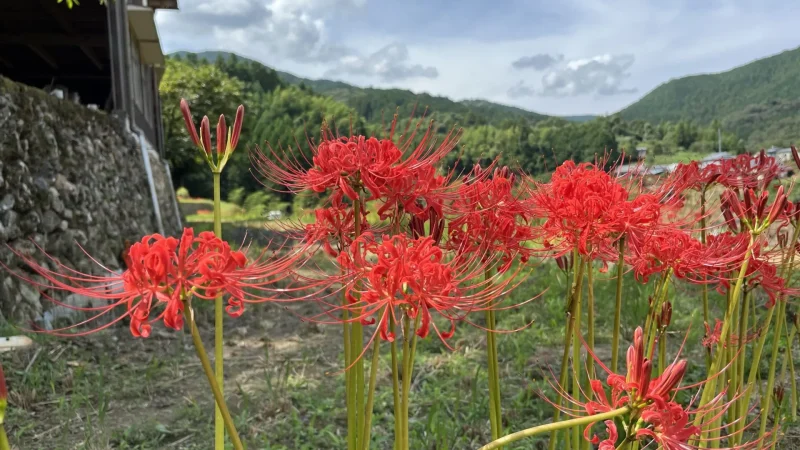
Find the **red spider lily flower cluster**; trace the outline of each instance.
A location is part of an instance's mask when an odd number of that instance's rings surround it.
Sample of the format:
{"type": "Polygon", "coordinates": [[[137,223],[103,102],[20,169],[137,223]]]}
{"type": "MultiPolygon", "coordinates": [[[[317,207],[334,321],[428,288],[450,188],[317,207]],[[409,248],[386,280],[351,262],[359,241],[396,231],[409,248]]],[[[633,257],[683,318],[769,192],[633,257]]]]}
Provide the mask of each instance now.
{"type": "Polygon", "coordinates": [[[624,233],[639,228],[648,227],[658,220],[660,210],[657,198],[649,196],[631,201],[629,191],[615,179],[596,165],[587,163],[577,164],[571,161],[567,161],[555,170],[550,183],[537,185],[531,196],[531,202],[535,211],[544,216],[545,222],[542,227],[545,237],[545,243],[553,246],[560,254],[576,248],[582,255],[612,259],[616,254],[613,245],[624,233]]]}
{"type": "Polygon", "coordinates": [[[710,283],[714,276],[728,270],[736,264],[740,265],[748,249],[749,237],[745,235],[736,235],[729,233],[709,236],[705,245],[684,230],[673,228],[663,228],[644,235],[632,233],[630,242],[631,254],[629,260],[635,275],[641,282],[646,282],[651,275],[669,270],[677,277],[697,283],[710,283]]]}
{"type": "Polygon", "coordinates": [[[395,337],[389,330],[389,321],[397,322],[403,313],[420,321],[416,333],[421,337],[426,337],[432,327],[439,338],[445,343],[453,334],[457,321],[463,320],[468,313],[494,307],[498,296],[509,289],[510,278],[493,283],[484,280],[476,281],[490,262],[480,261],[446,260],[445,253],[431,237],[410,238],[404,235],[386,236],[380,240],[370,233],[360,236],[351,246],[350,251],[341,253],[338,260],[341,265],[349,270],[353,281],[347,286],[346,293],[355,319],[365,324],[377,323],[377,331],[381,339],[392,341],[395,337]],[[449,322],[449,330],[440,330],[433,319],[434,314],[449,322]]]}
{"type": "MultiPolygon", "coordinates": [[[[646,349],[642,328],[637,328],[634,334],[634,340],[627,353],[627,375],[615,374],[592,353],[594,360],[608,373],[606,383],[594,378],[590,382],[589,399],[584,402],[570,396],[559,386],[554,386],[561,395],[590,415],[607,412],[623,407],[629,407],[627,415],[622,417],[629,440],[652,440],[665,449],[678,450],[698,448],[691,442],[698,439],[703,424],[712,422],[721,416],[730,407],[730,403],[722,403],[722,394],[712,403],[701,409],[685,408],[674,400],[687,369],[687,361],[677,360],[665,368],[662,374],[654,378],[652,362],[646,357],[646,349]],[[701,417],[701,426],[694,424],[692,417],[701,417]],[[605,390],[610,388],[610,396],[605,390]]],[[[605,421],[606,429],[609,437],[602,441],[596,434],[590,438],[592,423],[584,429],[584,438],[603,448],[614,449],[619,436],[616,422],[605,421]]],[[[579,411],[564,407],[558,407],[568,414],[579,415],[579,411]]]]}
{"type": "Polygon", "coordinates": [[[729,188],[748,189],[762,189],[767,186],[781,174],[785,169],[774,157],[768,156],[764,150],[755,155],[743,154],[731,159],[716,160],[706,163],[700,163],[695,161],[685,164],[681,162],[663,184],[679,192],[688,189],[703,190],[712,184],[716,183],[729,188]]]}
{"type": "MultiPolygon", "coordinates": [[[[308,244],[321,243],[326,253],[334,258],[338,256],[340,252],[351,245],[355,231],[355,215],[353,210],[341,204],[327,208],[319,208],[314,211],[316,221],[305,225],[302,237],[308,244]]],[[[361,217],[361,225],[362,229],[368,229],[369,225],[366,220],[366,213],[362,210],[361,217]]]]}
{"type": "Polygon", "coordinates": [[[507,167],[495,170],[493,177],[487,178],[480,166],[475,166],[472,172],[456,190],[456,198],[451,206],[457,215],[450,222],[449,246],[462,255],[480,254],[487,258],[499,253],[503,255],[502,266],[498,269],[502,272],[510,268],[516,254],[521,255],[521,261],[526,262],[533,250],[526,245],[536,238],[533,227],[528,224],[531,216],[525,203],[513,192],[515,176],[507,167]]]}
{"type": "Polygon", "coordinates": [[[267,289],[268,284],[287,276],[286,271],[297,259],[297,254],[267,262],[259,259],[249,261],[243,251],[231,249],[228,243],[218,238],[211,232],[203,232],[196,236],[192,228],[185,228],[180,239],[155,234],[146,236],[129,247],[127,254],[127,269],[120,274],[107,269],[106,275],[93,275],[78,272],[65,266],[52,257],[48,257],[55,270],[37,262],[32,257],[16,252],[26,266],[45,281],[38,281],[17,271],[15,275],[38,287],[53,303],[76,310],[90,313],[91,317],[78,323],[48,332],[57,335],[83,335],[104,329],[127,317],[130,317],[130,331],[134,337],[149,337],[153,324],[162,321],[167,328],[182,330],[185,302],[191,298],[210,300],[221,294],[228,297],[226,311],[232,318],[243,314],[245,302],[265,301],[269,298],[246,292],[248,288],[256,292],[267,289]],[[71,293],[102,300],[107,304],[96,307],[80,307],[62,303],[49,294],[56,291],[71,293]],[[73,332],[78,328],[107,315],[118,308],[124,308],[125,312],[104,325],[87,331],[73,332]]]}
{"type": "Polygon", "coordinates": [[[450,132],[438,146],[433,141],[433,130],[430,126],[418,143],[412,146],[416,133],[402,136],[395,142],[394,134],[397,121],[396,116],[386,139],[362,136],[336,137],[324,129],[321,144],[311,147],[311,159],[295,156],[287,152],[279,153],[270,147],[269,153],[258,151],[252,158],[254,164],[266,180],[283,187],[289,192],[297,194],[308,190],[320,193],[332,190],[331,201],[338,204],[345,197],[356,201],[362,188],[370,194],[369,200],[388,199],[414,210],[418,197],[427,197],[441,185],[443,180],[436,177],[433,166],[455,147],[460,133],[450,132]],[[408,191],[409,186],[416,191],[417,196],[408,191]]]}

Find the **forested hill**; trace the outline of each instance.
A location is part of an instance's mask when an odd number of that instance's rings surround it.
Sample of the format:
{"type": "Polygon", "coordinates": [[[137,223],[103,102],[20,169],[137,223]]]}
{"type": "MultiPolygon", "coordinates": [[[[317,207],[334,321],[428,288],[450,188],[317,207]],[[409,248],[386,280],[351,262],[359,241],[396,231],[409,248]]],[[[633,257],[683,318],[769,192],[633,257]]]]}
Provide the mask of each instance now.
{"type": "MultiPolygon", "coordinates": [[[[402,116],[410,116],[416,106],[418,115],[427,107],[429,113],[434,115],[438,121],[447,124],[458,124],[464,126],[470,126],[486,124],[497,125],[505,121],[513,121],[522,119],[530,123],[541,121],[549,118],[549,116],[514,107],[481,100],[473,100],[455,101],[445,97],[435,96],[426,93],[418,94],[404,89],[389,89],[363,88],[337,81],[308,79],[272,69],[258,62],[227,52],[209,51],[195,54],[197,59],[204,59],[213,63],[219,58],[227,60],[231,58],[264,67],[268,70],[274,71],[280,81],[290,85],[307,86],[316,93],[326,95],[351,107],[361,116],[370,121],[380,121],[382,115],[390,117],[397,109],[402,116]]],[[[177,52],[172,55],[187,57],[189,52],[177,52]]],[[[582,121],[583,115],[575,121],[582,121]]]]}
{"type": "Polygon", "coordinates": [[[786,145],[783,141],[794,139],[788,134],[797,133],[800,123],[798,116],[800,109],[800,48],[779,53],[721,73],[690,76],[672,80],[659,86],[641,99],[619,112],[625,120],[642,120],[653,123],[665,121],[690,120],[703,124],[709,124],[715,120],[720,121],[723,128],[733,131],[753,144],[769,142],[786,145]]]}
{"type": "MultiPolygon", "coordinates": [[[[190,101],[196,123],[205,115],[231,114],[241,102],[247,109],[242,135],[247,137],[243,145],[249,147],[266,142],[279,153],[288,146],[300,148],[309,159],[308,139],[316,139],[323,123],[343,134],[381,135],[385,130],[380,113],[383,109],[388,119],[398,106],[402,114],[400,129],[404,128],[415,104],[422,108],[427,105],[435,122],[434,132],[441,138],[456,126],[463,128],[458,150],[448,155],[442,166],[467,169],[474,163],[486,164],[499,156],[501,162],[534,174],[546,173],[565,160],[590,161],[607,152],[614,158],[620,150],[646,147],[648,160],[658,164],[703,157],[718,148],[717,121],[705,125],[686,120],[656,124],[639,120],[623,120],[619,115],[570,121],[563,118],[538,116],[523,110],[479,100],[456,102],[440,97],[417,96],[407,91],[356,88],[343,83],[289,78],[258,62],[232,56],[216,58],[216,53],[177,55],[169,58],[160,87],[162,101],[167,154],[177,185],[188,189],[192,196],[210,197],[208,175],[204,160],[187,137],[178,105],[182,97],[190,101]]],[[[236,152],[223,173],[223,194],[235,192],[245,195],[262,191],[263,187],[252,174],[247,150],[236,152]]],[[[721,150],[735,153],[757,149],[776,137],[791,135],[797,128],[784,128],[784,122],[776,121],[768,126],[750,129],[750,139],[761,139],[752,145],[723,126],[721,150]]],[[[746,110],[730,116],[744,127],[752,122],[747,114],[774,115],[779,108],[774,105],[762,110],[746,110]]],[[[281,195],[279,201],[294,201],[291,196],[281,195]]],[[[790,122],[798,116],[787,115],[790,122]]]]}

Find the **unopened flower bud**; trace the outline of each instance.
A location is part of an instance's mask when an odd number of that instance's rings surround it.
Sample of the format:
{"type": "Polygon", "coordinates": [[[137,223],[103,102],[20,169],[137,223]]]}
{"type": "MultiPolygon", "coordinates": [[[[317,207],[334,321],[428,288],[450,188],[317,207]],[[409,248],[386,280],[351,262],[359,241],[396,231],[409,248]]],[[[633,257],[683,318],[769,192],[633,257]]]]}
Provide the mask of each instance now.
{"type": "Polygon", "coordinates": [[[784,397],[784,395],[785,391],[783,386],[782,385],[780,386],[776,386],[773,390],[773,391],[775,398],[777,404],[782,404],[784,397]]]}
{"type": "Polygon", "coordinates": [[[200,140],[198,135],[197,130],[192,118],[188,103],[185,99],[181,99],[180,104],[180,109],[182,113],[186,127],[191,139],[195,146],[200,146],[200,140]]]}
{"type": "Polygon", "coordinates": [[[671,322],[672,311],[672,307],[671,302],[667,301],[662,307],[661,313],[659,317],[659,327],[663,328],[669,326],[671,322]]]}
{"type": "Polygon", "coordinates": [[[800,155],[798,155],[798,152],[795,146],[793,144],[791,147],[791,152],[794,160],[799,169],[800,167],[800,155]]]}
{"type": "Polygon", "coordinates": [[[745,212],[748,216],[748,218],[752,218],[754,206],[756,205],[757,201],[755,194],[753,189],[746,189],[744,193],[745,212]]]}
{"type": "Polygon", "coordinates": [[[771,208],[769,215],[766,220],[766,223],[769,224],[773,222],[778,216],[783,209],[785,203],[787,199],[784,193],[784,187],[780,186],[777,191],[776,195],[775,200],[771,208]]]}
{"type": "Polygon", "coordinates": [[[444,217],[438,217],[440,216],[432,211],[430,221],[430,226],[431,236],[434,242],[438,246],[441,242],[445,226],[445,221],[444,217]]]}
{"type": "Polygon", "coordinates": [[[232,130],[231,138],[230,151],[234,151],[237,146],[241,131],[243,122],[244,106],[240,105],[237,109],[235,118],[232,130]]]}
{"type": "Polygon", "coordinates": [[[727,204],[731,211],[736,217],[740,218],[744,218],[744,210],[742,205],[737,195],[733,192],[729,190],[730,191],[726,191],[722,194],[723,198],[723,202],[727,204]]]}
{"type": "Polygon", "coordinates": [[[424,222],[419,216],[413,215],[409,222],[409,226],[413,238],[417,239],[424,236],[424,222]]]}
{"type": "Polygon", "coordinates": [[[768,195],[765,191],[758,200],[756,208],[756,216],[760,218],[764,216],[765,209],[768,199],[768,195]]]}
{"type": "Polygon", "coordinates": [[[210,126],[210,122],[207,116],[204,116],[201,122],[200,130],[202,142],[202,146],[207,155],[211,155],[211,147],[210,126]]]}
{"type": "Polygon", "coordinates": [[[225,153],[227,144],[227,129],[225,121],[224,115],[221,114],[219,118],[216,132],[216,136],[217,150],[218,155],[222,155],[225,153]]]}

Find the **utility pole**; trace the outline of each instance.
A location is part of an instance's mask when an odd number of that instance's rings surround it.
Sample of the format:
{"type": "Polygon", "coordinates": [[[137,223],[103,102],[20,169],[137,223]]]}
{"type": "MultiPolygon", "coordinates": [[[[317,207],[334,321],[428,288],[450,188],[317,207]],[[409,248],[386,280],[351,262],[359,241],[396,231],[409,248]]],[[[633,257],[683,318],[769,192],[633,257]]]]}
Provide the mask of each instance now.
{"type": "Polygon", "coordinates": [[[718,152],[720,153],[722,152],[721,147],[721,130],[722,129],[718,128],[718,152]]]}

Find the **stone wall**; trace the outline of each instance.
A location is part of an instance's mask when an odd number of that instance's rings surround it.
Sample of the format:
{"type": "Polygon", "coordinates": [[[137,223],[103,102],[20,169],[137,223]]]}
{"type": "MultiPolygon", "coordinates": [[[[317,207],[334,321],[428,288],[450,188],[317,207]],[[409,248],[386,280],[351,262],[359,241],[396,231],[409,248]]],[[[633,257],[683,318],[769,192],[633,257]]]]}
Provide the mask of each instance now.
{"type": "MultiPolygon", "coordinates": [[[[119,269],[125,241],[135,242],[144,235],[158,231],[146,173],[138,138],[130,132],[122,120],[49,95],[40,90],[22,85],[0,77],[0,261],[13,269],[20,263],[8,247],[27,254],[36,254],[36,260],[44,261],[43,253],[35,251],[35,243],[64,264],[85,272],[102,273],[80,248],[111,269],[119,269]]],[[[37,290],[26,286],[0,266],[0,311],[6,319],[17,321],[41,318],[50,305],[37,290]]],[[[155,152],[149,151],[165,232],[172,235],[178,232],[178,222],[167,171],[155,152]]]]}

